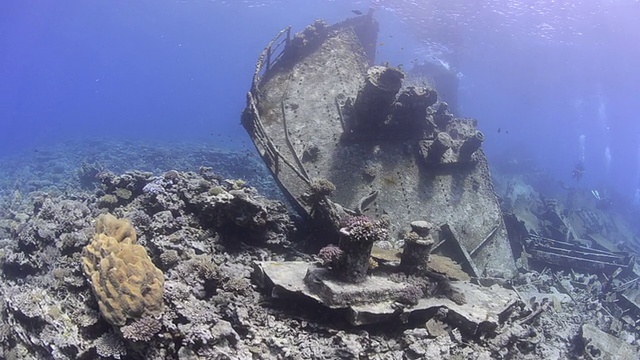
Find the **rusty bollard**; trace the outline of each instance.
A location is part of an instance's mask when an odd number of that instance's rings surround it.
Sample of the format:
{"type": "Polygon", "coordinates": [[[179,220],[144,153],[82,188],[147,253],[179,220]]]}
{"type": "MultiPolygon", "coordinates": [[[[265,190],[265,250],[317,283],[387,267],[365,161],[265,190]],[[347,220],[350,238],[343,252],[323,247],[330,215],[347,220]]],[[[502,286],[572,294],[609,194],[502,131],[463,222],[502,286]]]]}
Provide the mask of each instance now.
{"type": "Polygon", "coordinates": [[[405,246],[401,258],[401,267],[404,272],[410,274],[423,274],[427,271],[430,252],[435,242],[430,233],[432,226],[431,224],[425,221],[415,221],[410,224],[412,229],[405,238],[405,246]]]}
{"type": "Polygon", "coordinates": [[[348,217],[344,222],[344,226],[340,230],[341,237],[339,242],[339,246],[343,253],[341,263],[335,268],[339,279],[346,282],[358,283],[365,280],[369,269],[369,260],[374,242],[384,240],[388,234],[388,230],[383,222],[379,220],[372,220],[365,216],[348,217]]]}

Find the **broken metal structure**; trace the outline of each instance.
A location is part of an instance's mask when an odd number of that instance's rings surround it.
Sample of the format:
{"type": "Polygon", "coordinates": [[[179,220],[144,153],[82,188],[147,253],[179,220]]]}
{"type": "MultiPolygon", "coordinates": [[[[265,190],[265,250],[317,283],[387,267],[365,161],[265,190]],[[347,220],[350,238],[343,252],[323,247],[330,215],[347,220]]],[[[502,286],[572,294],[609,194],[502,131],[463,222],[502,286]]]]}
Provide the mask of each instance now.
{"type": "MultiPolygon", "coordinates": [[[[531,206],[518,210],[520,218],[513,214],[507,214],[505,218],[512,237],[519,240],[523,246],[523,249],[531,260],[548,265],[564,268],[570,268],[591,273],[600,273],[610,275],[617,271],[621,271],[626,274],[632,274],[635,263],[635,255],[629,252],[621,251],[614,251],[613,246],[594,231],[597,226],[597,217],[593,215],[589,216],[588,233],[579,233],[574,227],[571,220],[564,214],[558,201],[554,199],[544,199],[540,212],[535,210],[535,206],[531,206]]],[[[586,223],[584,214],[588,214],[587,210],[574,211],[582,221],[586,223]]]]}
{"type": "Polygon", "coordinates": [[[527,244],[528,253],[536,260],[557,266],[568,267],[593,273],[601,273],[610,274],[619,269],[628,271],[633,269],[635,257],[625,252],[611,252],[581,245],[577,243],[557,240],[536,235],[530,235],[527,244]]]}
{"type": "Polygon", "coordinates": [[[513,308],[519,300],[515,292],[498,286],[486,287],[476,285],[469,282],[457,281],[451,283],[453,289],[465,295],[466,303],[457,303],[445,297],[433,297],[421,298],[413,307],[399,306],[398,297],[409,285],[391,281],[381,276],[370,276],[364,284],[350,284],[341,282],[325,281],[330,277],[324,268],[310,267],[308,263],[293,261],[289,262],[261,262],[256,264],[255,278],[262,288],[270,288],[273,297],[290,297],[294,295],[301,295],[324,304],[331,309],[343,309],[347,311],[347,320],[353,325],[365,325],[400,318],[419,317],[430,318],[434,312],[442,308],[447,309],[447,322],[455,323],[463,330],[474,335],[486,334],[496,329],[499,323],[513,308]],[[317,286],[308,286],[314,282],[317,286]]]}
{"type": "MultiPolygon", "coordinates": [[[[516,255],[523,263],[538,264],[544,267],[551,267],[563,271],[568,269],[572,278],[579,278],[578,273],[583,272],[591,275],[585,277],[586,281],[570,281],[566,288],[596,289],[594,292],[612,315],[623,320],[634,327],[640,324],[640,276],[636,264],[635,252],[620,251],[620,246],[607,238],[622,238],[622,235],[604,213],[595,214],[593,210],[583,206],[570,210],[565,209],[561,203],[554,199],[544,199],[539,200],[534,198],[528,201],[514,205],[511,213],[504,216],[513,242],[522,245],[519,250],[515,245],[516,255]]],[[[571,290],[565,290],[564,294],[570,294],[571,290]]]]}
{"type": "Polygon", "coordinates": [[[590,324],[585,324],[581,326],[580,335],[585,347],[583,355],[584,354],[585,359],[593,360],[600,359],[607,359],[628,360],[637,359],[638,355],[637,348],[616,337],[602,331],[590,324]]]}

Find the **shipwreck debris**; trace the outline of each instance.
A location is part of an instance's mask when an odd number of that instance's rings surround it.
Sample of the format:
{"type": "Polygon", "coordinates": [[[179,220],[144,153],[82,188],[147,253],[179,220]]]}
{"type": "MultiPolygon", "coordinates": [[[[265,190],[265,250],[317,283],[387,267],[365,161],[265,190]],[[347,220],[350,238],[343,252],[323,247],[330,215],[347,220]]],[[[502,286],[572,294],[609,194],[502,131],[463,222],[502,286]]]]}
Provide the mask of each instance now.
{"type": "Polygon", "coordinates": [[[535,235],[531,235],[527,242],[527,250],[535,260],[550,264],[592,272],[612,273],[618,269],[628,270],[632,269],[635,262],[635,257],[629,253],[621,252],[616,253],[587,247],[577,244],[535,235]]]}
{"type": "Polygon", "coordinates": [[[400,312],[397,304],[402,290],[406,290],[413,285],[397,283],[380,276],[369,276],[363,283],[355,284],[343,283],[332,278],[328,271],[305,262],[257,262],[254,267],[254,278],[259,285],[276,297],[293,297],[300,295],[322,304],[331,309],[342,309],[348,311],[347,320],[353,325],[363,325],[411,317],[431,318],[431,314],[441,309],[446,309],[446,321],[457,326],[464,332],[473,335],[479,335],[493,331],[498,325],[505,312],[511,310],[514,303],[519,301],[515,292],[496,285],[489,287],[484,287],[462,281],[452,281],[450,285],[454,291],[465,294],[466,304],[459,304],[446,297],[430,297],[420,298],[414,306],[404,306],[400,312]]]}
{"type": "Polygon", "coordinates": [[[397,69],[383,66],[373,66],[368,69],[364,84],[358,93],[354,105],[354,126],[349,127],[347,134],[361,136],[367,138],[378,136],[380,129],[384,127],[388,116],[391,114],[397,94],[401,87],[405,74],[401,71],[397,69]]]}
{"type": "Polygon", "coordinates": [[[584,344],[584,355],[586,359],[619,360],[628,360],[637,359],[639,349],[635,346],[631,345],[616,337],[606,333],[594,326],[589,324],[584,324],[581,328],[580,335],[584,344]]]}

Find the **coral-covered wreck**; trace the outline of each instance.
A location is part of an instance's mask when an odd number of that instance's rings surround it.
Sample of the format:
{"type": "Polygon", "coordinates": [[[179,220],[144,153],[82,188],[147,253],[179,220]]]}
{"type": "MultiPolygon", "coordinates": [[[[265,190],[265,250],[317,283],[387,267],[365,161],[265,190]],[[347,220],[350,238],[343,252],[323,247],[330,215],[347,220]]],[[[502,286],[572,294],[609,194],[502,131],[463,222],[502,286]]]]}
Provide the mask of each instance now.
{"type": "MultiPolygon", "coordinates": [[[[454,118],[445,102],[438,102],[437,93],[420,78],[409,78],[401,69],[374,65],[378,25],[370,13],[329,26],[324,21],[317,21],[292,37],[289,28],[283,30],[269,43],[258,60],[242,121],[267,165],[298,211],[313,223],[316,229],[313,244],[318,248],[330,244],[339,244],[339,248],[329,247],[342,254],[340,260],[329,265],[335,272],[333,277],[309,264],[285,264],[290,268],[285,279],[268,263],[259,264],[264,276],[293,292],[301,292],[318,299],[329,307],[351,307],[351,322],[357,324],[379,321],[397,313],[394,304],[402,295],[413,291],[408,283],[403,287],[380,276],[364,277],[372,244],[376,253],[382,248],[391,252],[405,245],[402,268],[413,275],[434,276],[427,265],[431,250],[459,259],[464,270],[473,276],[511,277],[515,271],[515,264],[497,199],[493,189],[486,159],[481,147],[484,137],[472,119],[454,118]],[[379,236],[369,244],[359,243],[364,255],[356,262],[348,224],[358,218],[373,224],[385,223],[384,236],[379,236]],[[376,303],[376,310],[357,308],[363,303],[376,303]],[[429,236],[421,236],[416,228],[425,227],[429,236]],[[345,286],[335,279],[362,284],[345,286]],[[375,311],[381,318],[368,316],[375,311]],[[335,300],[346,297],[352,301],[335,300]]],[[[463,284],[465,293],[482,300],[472,306],[486,306],[494,299],[501,299],[496,309],[487,310],[496,315],[513,303],[511,294],[482,294],[487,290],[463,284]]],[[[441,307],[430,302],[427,289],[422,285],[419,299],[412,302],[416,311],[441,307]]]]}

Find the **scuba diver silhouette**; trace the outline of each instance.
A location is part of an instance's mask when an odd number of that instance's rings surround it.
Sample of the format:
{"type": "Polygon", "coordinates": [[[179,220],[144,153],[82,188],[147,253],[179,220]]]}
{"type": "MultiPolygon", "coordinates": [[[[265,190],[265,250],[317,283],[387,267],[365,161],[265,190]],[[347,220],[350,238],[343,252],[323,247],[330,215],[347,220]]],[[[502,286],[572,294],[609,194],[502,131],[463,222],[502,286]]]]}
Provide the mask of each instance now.
{"type": "Polygon", "coordinates": [[[580,181],[580,180],[583,175],[585,171],[585,169],[582,161],[580,161],[574,168],[572,171],[572,178],[576,181],[580,181]]]}

